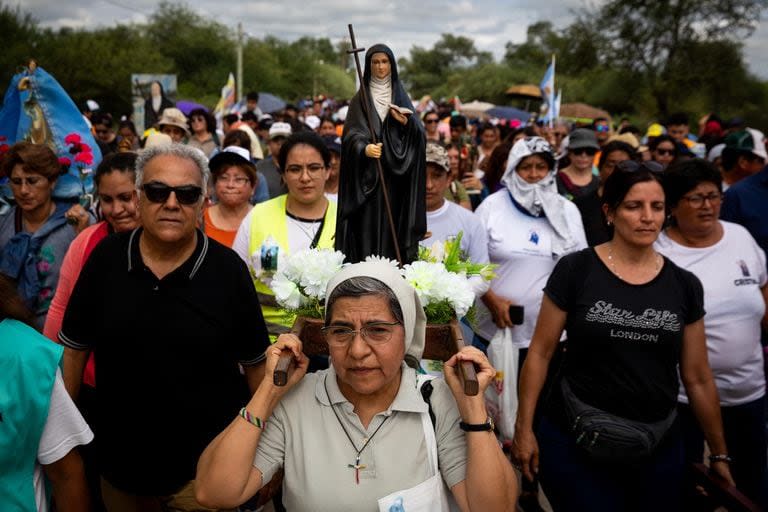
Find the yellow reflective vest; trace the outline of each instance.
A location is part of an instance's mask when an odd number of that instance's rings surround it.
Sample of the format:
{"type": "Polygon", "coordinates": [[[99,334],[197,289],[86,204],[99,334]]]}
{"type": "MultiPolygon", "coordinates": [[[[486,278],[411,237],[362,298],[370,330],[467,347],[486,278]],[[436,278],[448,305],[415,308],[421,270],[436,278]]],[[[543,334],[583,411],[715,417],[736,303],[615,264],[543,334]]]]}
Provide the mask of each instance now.
{"type": "MultiPolygon", "coordinates": [[[[282,262],[289,254],[288,231],[286,209],[287,195],[282,195],[255,205],[252,212],[248,252],[252,259],[260,257],[262,247],[269,237],[278,246],[277,259],[278,268],[282,266],[282,262]]],[[[272,290],[257,276],[251,273],[261,306],[263,315],[272,341],[281,333],[289,332],[295,317],[284,312],[278,307],[272,290]]],[[[324,221],[317,248],[333,248],[336,226],[337,204],[329,199],[325,214],[324,221]]]]}

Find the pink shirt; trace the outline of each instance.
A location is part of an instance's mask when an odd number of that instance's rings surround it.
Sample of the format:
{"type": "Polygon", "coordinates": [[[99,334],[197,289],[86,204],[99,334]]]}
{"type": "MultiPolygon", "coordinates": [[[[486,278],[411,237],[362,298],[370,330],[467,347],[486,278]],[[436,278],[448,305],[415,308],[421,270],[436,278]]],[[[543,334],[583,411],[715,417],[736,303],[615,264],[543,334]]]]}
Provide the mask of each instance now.
{"type": "MultiPolygon", "coordinates": [[[[61,328],[65,311],[76,282],[83,267],[92,250],[109,232],[107,223],[103,221],[86,228],[73,240],[62,262],[59,281],[46,318],[43,334],[50,339],[58,343],[58,333],[61,328]]],[[[90,353],[83,376],[83,382],[95,388],[95,368],[93,354],[90,353]]]]}

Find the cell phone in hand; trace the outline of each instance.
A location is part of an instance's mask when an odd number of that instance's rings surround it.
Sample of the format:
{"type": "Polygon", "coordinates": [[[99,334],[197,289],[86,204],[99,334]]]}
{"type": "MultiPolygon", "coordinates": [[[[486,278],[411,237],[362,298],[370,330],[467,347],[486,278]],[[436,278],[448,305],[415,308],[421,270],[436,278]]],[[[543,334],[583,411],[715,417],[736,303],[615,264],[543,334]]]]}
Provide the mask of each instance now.
{"type": "Polygon", "coordinates": [[[522,325],[524,321],[524,306],[518,305],[509,305],[509,314],[511,321],[513,325],[522,325]]]}

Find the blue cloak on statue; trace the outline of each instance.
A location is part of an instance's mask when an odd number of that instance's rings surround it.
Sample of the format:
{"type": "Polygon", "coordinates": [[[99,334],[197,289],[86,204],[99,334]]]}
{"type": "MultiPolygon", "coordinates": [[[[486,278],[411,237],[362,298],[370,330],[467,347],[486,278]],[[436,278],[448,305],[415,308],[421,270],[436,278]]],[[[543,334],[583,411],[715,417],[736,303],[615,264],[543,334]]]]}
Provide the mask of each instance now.
{"type": "MultiPolygon", "coordinates": [[[[60,157],[72,158],[69,145],[64,142],[67,135],[76,134],[80,136],[82,142],[90,146],[94,158],[89,168],[96,169],[102,157],[99,147],[81,113],[67,93],[54,77],[33,63],[22,72],[14,75],[5,94],[0,115],[0,137],[4,138],[3,143],[11,145],[17,142],[28,141],[38,144],[46,144],[60,157]]],[[[87,174],[84,181],[77,166],[72,164],[68,174],[60,177],[53,192],[54,197],[60,199],[75,199],[84,194],[93,192],[92,174],[87,174]]],[[[0,191],[0,202],[2,198],[6,191],[0,191]]]]}

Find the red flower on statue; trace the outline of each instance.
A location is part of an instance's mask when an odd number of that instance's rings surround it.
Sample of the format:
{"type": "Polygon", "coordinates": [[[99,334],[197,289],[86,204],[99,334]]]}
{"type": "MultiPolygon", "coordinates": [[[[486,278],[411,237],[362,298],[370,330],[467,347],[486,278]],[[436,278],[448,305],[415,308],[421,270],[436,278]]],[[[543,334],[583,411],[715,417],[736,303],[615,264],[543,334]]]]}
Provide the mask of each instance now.
{"type": "Polygon", "coordinates": [[[59,159],[58,160],[60,165],[68,167],[72,164],[70,163],[72,163],[70,159],[66,157],[59,157],[59,159]]]}
{"type": "Polygon", "coordinates": [[[87,165],[91,165],[93,162],[93,154],[90,152],[79,152],[74,158],[75,162],[80,163],[87,165]]]}
{"type": "Polygon", "coordinates": [[[76,144],[80,143],[82,140],[79,134],[75,133],[70,133],[65,137],[64,142],[69,145],[76,144]]]}

